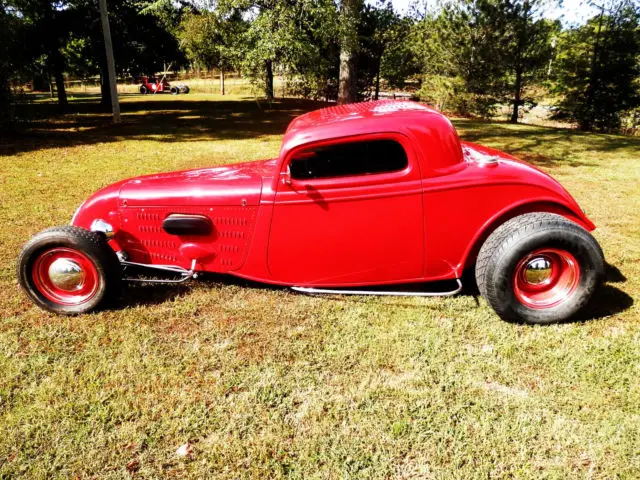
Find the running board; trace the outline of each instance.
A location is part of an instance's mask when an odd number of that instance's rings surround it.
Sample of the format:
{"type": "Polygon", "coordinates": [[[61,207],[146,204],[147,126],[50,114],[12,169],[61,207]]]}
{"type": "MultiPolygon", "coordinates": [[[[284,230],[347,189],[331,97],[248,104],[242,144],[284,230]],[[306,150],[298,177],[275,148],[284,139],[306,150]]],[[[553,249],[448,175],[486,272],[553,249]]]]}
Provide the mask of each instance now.
{"type": "Polygon", "coordinates": [[[391,291],[354,290],[327,289],[308,287],[302,287],[296,286],[290,288],[297,292],[308,294],[327,294],[350,295],[365,295],[388,296],[406,296],[429,297],[443,297],[456,295],[461,291],[463,287],[460,279],[455,279],[458,285],[458,286],[455,290],[447,292],[413,292],[391,291]]]}
{"type": "Polygon", "coordinates": [[[195,271],[196,260],[193,260],[190,270],[177,266],[169,265],[155,265],[132,262],[121,260],[120,264],[124,267],[130,266],[135,267],[174,273],[175,274],[180,274],[183,278],[175,279],[144,279],[129,277],[123,278],[123,281],[129,282],[146,283],[157,283],[168,284],[183,283],[190,279],[195,279],[199,276],[195,271]]]}

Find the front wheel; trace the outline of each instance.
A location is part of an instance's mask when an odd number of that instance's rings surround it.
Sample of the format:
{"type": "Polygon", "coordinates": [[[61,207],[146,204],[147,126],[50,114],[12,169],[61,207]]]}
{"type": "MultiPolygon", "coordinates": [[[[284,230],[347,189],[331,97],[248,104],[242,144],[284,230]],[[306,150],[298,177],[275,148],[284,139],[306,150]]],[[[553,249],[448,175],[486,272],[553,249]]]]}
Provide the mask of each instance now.
{"type": "Polygon", "coordinates": [[[557,214],[545,213],[532,213],[516,217],[506,222],[494,231],[484,243],[479,253],[476,265],[476,280],[481,293],[500,317],[506,320],[537,324],[548,324],[569,320],[586,305],[604,275],[604,259],[602,251],[596,240],[580,226],[557,214]]]}
{"type": "Polygon", "coordinates": [[[57,314],[71,315],[89,312],[102,306],[120,292],[121,282],[121,268],[117,257],[102,234],[76,227],[65,226],[47,229],[34,236],[24,247],[18,260],[18,278],[21,285],[31,300],[41,308],[57,314]]]}

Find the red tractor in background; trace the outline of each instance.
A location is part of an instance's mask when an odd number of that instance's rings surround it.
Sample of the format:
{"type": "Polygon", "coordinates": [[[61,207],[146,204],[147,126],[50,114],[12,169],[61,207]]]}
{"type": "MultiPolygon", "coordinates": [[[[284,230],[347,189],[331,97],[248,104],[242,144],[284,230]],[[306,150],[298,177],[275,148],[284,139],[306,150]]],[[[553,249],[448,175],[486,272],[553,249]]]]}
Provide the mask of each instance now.
{"type": "Polygon", "coordinates": [[[191,91],[187,85],[182,83],[171,85],[164,76],[159,80],[154,76],[141,76],[140,79],[141,84],[139,90],[141,94],[170,93],[175,96],[180,93],[187,94],[191,91]]]}

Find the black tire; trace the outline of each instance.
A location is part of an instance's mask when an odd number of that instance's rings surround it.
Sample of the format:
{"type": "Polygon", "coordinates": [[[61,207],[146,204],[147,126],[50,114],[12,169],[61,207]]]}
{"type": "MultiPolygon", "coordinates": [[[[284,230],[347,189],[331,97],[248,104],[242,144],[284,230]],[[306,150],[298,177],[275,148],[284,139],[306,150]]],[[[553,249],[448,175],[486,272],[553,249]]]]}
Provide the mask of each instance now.
{"type": "MultiPolygon", "coordinates": [[[[567,321],[585,307],[604,275],[604,257],[598,242],[582,227],[560,215],[548,213],[532,213],[518,216],[504,223],[490,235],[481,248],[476,264],[476,280],[480,293],[503,320],[533,324],[547,324],[567,321]],[[557,269],[562,272],[562,265],[567,265],[567,277],[573,284],[565,289],[559,288],[554,292],[552,282],[549,287],[541,286],[549,290],[548,304],[537,304],[521,294],[518,288],[522,281],[516,276],[525,271],[534,274],[539,267],[533,264],[541,258],[533,252],[564,252],[566,257],[559,256],[561,266],[557,269]],[[564,264],[562,258],[570,258],[564,264]]],[[[526,287],[532,285],[537,288],[537,279],[524,280],[526,287]]],[[[554,272],[548,266],[554,262],[541,263],[547,267],[545,272],[554,272]]]]}
{"type": "Polygon", "coordinates": [[[187,94],[191,93],[190,92],[190,88],[188,86],[184,86],[182,90],[182,93],[187,94]]]}
{"type": "Polygon", "coordinates": [[[170,88],[170,91],[172,95],[177,95],[179,93],[179,89],[176,87],[174,86],[170,88]]]}
{"type": "Polygon", "coordinates": [[[74,315],[88,312],[104,306],[111,300],[115,299],[121,292],[122,278],[120,263],[116,255],[102,234],[71,226],[49,228],[37,234],[25,245],[19,257],[17,265],[17,275],[20,284],[30,299],[37,305],[45,310],[58,314],[69,315],[74,315]],[[89,260],[94,268],[95,288],[88,300],[75,304],[69,304],[59,303],[50,299],[38,288],[37,283],[34,279],[34,263],[48,251],[61,248],[67,249],[81,254],[89,260]]]}
{"type": "Polygon", "coordinates": [[[146,86],[142,85],[141,87],[140,85],[140,92],[142,95],[146,95],[148,92],[148,88],[147,90],[146,86]]]}

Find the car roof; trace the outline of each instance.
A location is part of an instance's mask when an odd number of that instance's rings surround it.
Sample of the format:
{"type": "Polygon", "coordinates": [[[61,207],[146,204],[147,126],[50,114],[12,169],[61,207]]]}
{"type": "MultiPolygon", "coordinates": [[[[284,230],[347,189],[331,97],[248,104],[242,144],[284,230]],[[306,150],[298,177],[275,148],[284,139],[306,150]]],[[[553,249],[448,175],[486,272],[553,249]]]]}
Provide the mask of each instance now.
{"type": "Polygon", "coordinates": [[[297,117],[289,124],[283,140],[280,155],[281,160],[292,150],[302,145],[350,136],[381,133],[399,133],[408,136],[413,140],[430,146],[436,160],[432,167],[444,167],[462,161],[462,152],[458,137],[454,127],[446,117],[436,110],[417,102],[402,100],[382,100],[333,106],[313,111],[297,117]]]}
{"type": "Polygon", "coordinates": [[[433,109],[417,102],[409,101],[382,100],[333,106],[313,111],[302,115],[293,120],[287,128],[287,132],[290,132],[339,124],[341,128],[346,127],[353,122],[367,122],[385,120],[395,121],[399,118],[416,117],[422,118],[426,115],[442,115],[433,109]]]}

